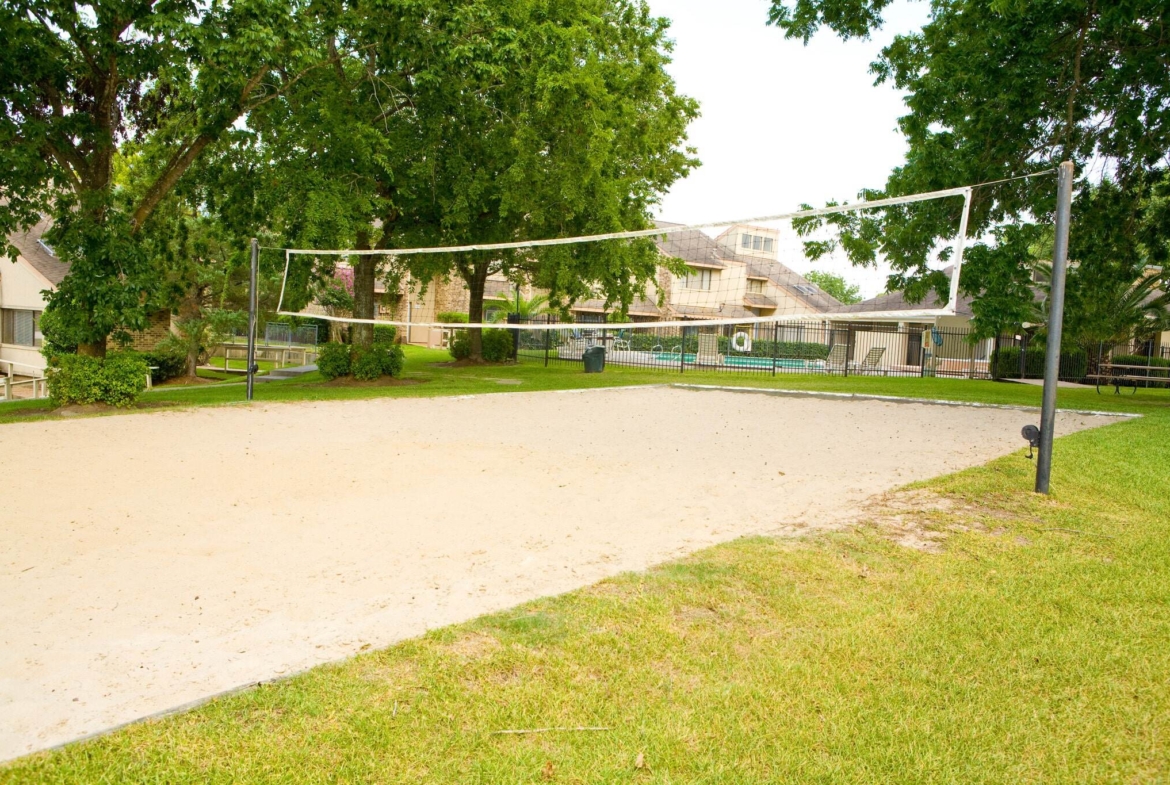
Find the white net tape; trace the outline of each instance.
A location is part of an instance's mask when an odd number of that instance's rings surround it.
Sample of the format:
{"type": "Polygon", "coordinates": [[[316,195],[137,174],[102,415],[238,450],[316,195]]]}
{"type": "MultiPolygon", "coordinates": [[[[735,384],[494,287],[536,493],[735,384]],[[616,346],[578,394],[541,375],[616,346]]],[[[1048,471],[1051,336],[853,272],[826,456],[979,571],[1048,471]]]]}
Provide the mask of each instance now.
{"type": "MultiPolygon", "coordinates": [[[[973,187],[962,187],[906,196],[739,220],[692,224],[660,224],[651,229],[582,236],[495,243],[382,250],[287,249],[278,313],[290,316],[309,316],[334,322],[448,329],[502,327],[499,321],[458,322],[438,319],[438,313],[467,309],[466,285],[459,281],[440,296],[441,280],[423,280],[409,272],[411,257],[440,254],[476,254],[480,259],[526,251],[537,266],[541,250],[578,245],[569,251],[601,248],[601,244],[652,238],[662,261],[655,275],[646,275],[637,297],[627,297],[625,311],[605,294],[605,287],[598,282],[591,296],[579,296],[566,303],[559,319],[523,319],[520,330],[564,330],[567,323],[607,323],[610,328],[682,328],[878,320],[917,321],[955,314],[973,187]],[[797,227],[803,219],[867,215],[876,210],[963,197],[952,243],[937,249],[927,265],[950,279],[947,300],[932,294],[915,303],[886,287],[892,269],[879,258],[867,267],[854,267],[846,257],[831,226],[800,232],[797,227]],[[399,270],[393,282],[380,284],[378,318],[362,319],[311,297],[303,310],[286,310],[290,269],[294,261],[328,268],[343,289],[350,259],[375,255],[399,270]],[[844,292],[826,282],[826,275],[854,290],[844,292]]],[[[521,312],[546,294],[537,281],[508,270],[494,273],[485,282],[484,302],[489,313],[521,312]]]]}

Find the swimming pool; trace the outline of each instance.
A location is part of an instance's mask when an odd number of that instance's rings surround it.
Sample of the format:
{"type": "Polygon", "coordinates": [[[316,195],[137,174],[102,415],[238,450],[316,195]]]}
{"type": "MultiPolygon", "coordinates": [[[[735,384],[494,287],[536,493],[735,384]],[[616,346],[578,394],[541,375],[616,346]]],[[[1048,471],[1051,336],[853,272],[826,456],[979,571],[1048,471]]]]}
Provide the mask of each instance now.
{"type": "MultiPolygon", "coordinates": [[[[739,356],[730,355],[724,357],[723,366],[750,368],[771,369],[774,361],[777,368],[792,369],[805,369],[811,367],[820,367],[819,365],[809,366],[813,361],[790,358],[779,358],[775,359],[767,357],[739,356]]],[[[680,359],[677,353],[660,352],[652,354],[656,362],[673,362],[678,363],[680,359]]],[[[688,352],[682,360],[687,364],[695,364],[696,355],[688,352]]]]}

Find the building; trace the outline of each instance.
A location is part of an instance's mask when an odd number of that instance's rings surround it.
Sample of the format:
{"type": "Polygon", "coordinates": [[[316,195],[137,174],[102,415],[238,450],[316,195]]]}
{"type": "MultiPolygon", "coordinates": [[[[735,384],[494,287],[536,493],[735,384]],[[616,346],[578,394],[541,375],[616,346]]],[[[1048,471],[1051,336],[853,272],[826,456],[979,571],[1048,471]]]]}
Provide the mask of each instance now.
{"type": "MultiPolygon", "coordinates": [[[[0,255],[0,375],[41,376],[47,364],[40,351],[43,339],[40,327],[40,318],[47,303],[46,295],[55,290],[69,273],[69,264],[60,260],[42,237],[51,224],[47,218],[24,231],[11,234],[7,240],[18,252],[16,259],[0,255]]],[[[163,310],[152,315],[148,327],[141,332],[131,333],[129,348],[144,350],[153,349],[171,330],[171,313],[163,310]]]]}
{"type": "Polygon", "coordinates": [[[0,257],[0,374],[19,376],[41,376],[46,364],[40,352],[42,341],[40,318],[46,303],[45,292],[54,290],[69,272],[69,265],[59,260],[41,237],[50,223],[47,218],[29,229],[9,235],[8,242],[18,250],[15,260],[6,256],[0,257]]]}
{"type": "MultiPolygon", "coordinates": [[[[631,304],[629,315],[632,321],[671,321],[683,319],[749,319],[778,315],[800,316],[826,312],[842,304],[797,273],[778,261],[778,230],[741,224],[729,228],[714,239],[698,229],[669,232],[656,240],[659,250],[664,257],[683,260],[688,273],[677,275],[664,266],[659,268],[657,279],[648,288],[646,297],[631,304]]],[[[577,322],[604,321],[607,313],[603,299],[592,299],[577,303],[571,309],[577,322]]],[[[660,221],[658,227],[673,227],[679,225],[660,221]]],[[[788,340],[801,340],[793,335],[788,340]]]]}

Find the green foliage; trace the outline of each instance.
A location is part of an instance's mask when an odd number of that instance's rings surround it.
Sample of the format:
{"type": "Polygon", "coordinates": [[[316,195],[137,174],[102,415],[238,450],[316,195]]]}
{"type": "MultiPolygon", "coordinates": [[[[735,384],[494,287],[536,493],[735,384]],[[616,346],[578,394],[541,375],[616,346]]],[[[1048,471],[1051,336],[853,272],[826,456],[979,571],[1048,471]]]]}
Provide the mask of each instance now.
{"type": "Polygon", "coordinates": [[[526,298],[521,295],[517,297],[514,293],[510,296],[502,293],[492,299],[485,301],[486,305],[494,308],[488,321],[495,322],[505,322],[510,314],[518,314],[522,320],[531,318],[549,313],[547,295],[534,295],[530,298],[526,298]]]}
{"type": "Polygon", "coordinates": [[[349,345],[334,342],[330,342],[320,346],[317,362],[318,370],[325,379],[332,379],[348,375],[351,369],[351,357],[349,345]]]}
{"type": "Polygon", "coordinates": [[[405,364],[405,355],[402,347],[397,344],[375,344],[372,350],[379,354],[382,373],[392,377],[400,377],[405,364]]]}
{"type": "Polygon", "coordinates": [[[134,357],[142,360],[148,367],[154,385],[185,374],[187,370],[187,357],[180,344],[168,342],[165,338],[155,349],[144,352],[128,350],[121,351],[107,355],[107,359],[126,357],[134,357]]]}
{"type": "Polygon", "coordinates": [[[46,239],[72,271],[50,296],[46,311],[56,347],[79,346],[103,354],[108,336],[145,327],[148,313],[160,306],[166,279],[158,270],[160,250],[145,228],[202,153],[252,110],[280,95],[308,68],[330,56],[322,37],[310,35],[322,16],[305,5],[258,0],[247,3],[178,4],[164,3],[33,3],[0,10],[0,106],[0,229],[5,236],[48,215],[54,224],[46,239]],[[131,180],[118,183],[117,154],[130,148],[141,152],[131,180]]]}
{"type": "Polygon", "coordinates": [[[384,361],[383,357],[385,353],[384,346],[380,344],[365,348],[354,345],[350,347],[350,372],[354,379],[361,381],[374,381],[382,375],[384,361]]]}
{"type": "Polygon", "coordinates": [[[468,314],[461,312],[452,312],[439,312],[436,316],[436,320],[441,323],[447,323],[451,324],[468,322],[468,314]]]}
{"type": "Polygon", "coordinates": [[[118,353],[104,359],[72,354],[65,354],[54,357],[47,371],[50,397],[54,406],[101,403],[122,407],[132,406],[145,389],[148,370],[146,361],[135,353],[118,353]]]}
{"type": "Polygon", "coordinates": [[[323,377],[329,380],[350,375],[358,381],[373,381],[384,375],[395,377],[400,376],[404,365],[404,353],[402,347],[396,344],[387,342],[376,342],[368,347],[337,343],[325,343],[321,348],[317,363],[318,369],[323,377]]]}
{"type": "MultiPolygon", "coordinates": [[[[503,362],[513,359],[513,333],[506,329],[485,329],[482,334],[482,359],[487,362],[503,362]]],[[[455,360],[469,359],[471,355],[471,340],[469,330],[457,330],[449,343],[449,352],[455,360]]]]}
{"type": "MultiPolygon", "coordinates": [[[[1074,334],[1097,330],[1110,310],[1097,311],[1096,293],[1134,285],[1148,264],[1163,265],[1170,256],[1170,191],[1165,162],[1170,150],[1170,124],[1147,121],[1170,103],[1170,72],[1165,63],[1165,42],[1158,33],[1170,23],[1170,6],[1160,0],[1112,3],[1023,0],[959,2],[932,0],[929,20],[921,30],[896,36],[870,69],[877,79],[905,92],[910,113],[898,121],[908,146],[905,164],[891,172],[883,188],[863,191],[866,200],[1041,173],[1066,159],[1074,163],[1079,174],[1069,252],[1084,286],[1077,291],[1071,276],[1066,315],[1074,334]],[[1101,171],[1110,173],[1105,182],[1094,182],[1101,171]]],[[[960,287],[974,299],[975,327],[985,338],[1025,322],[1034,302],[1028,273],[1046,244],[1038,241],[1051,228],[1055,205],[1055,174],[978,188],[974,191],[968,238],[991,238],[969,244],[960,287]]],[[[839,245],[856,265],[868,263],[880,253],[895,266],[892,285],[917,303],[934,291],[944,295],[945,278],[927,267],[933,247],[945,245],[944,259],[951,255],[963,200],[957,197],[802,223],[803,231],[825,222],[841,232],[840,240],[807,244],[814,255],[839,245]]],[[[880,26],[888,0],[773,0],[769,19],[789,37],[806,40],[825,26],[843,38],[865,37],[880,26]]]]}
{"type": "Polygon", "coordinates": [[[393,325],[374,325],[373,338],[375,344],[392,344],[396,343],[397,337],[397,327],[393,325]]]}
{"type": "Polygon", "coordinates": [[[861,301],[860,287],[854,284],[850,284],[843,276],[827,272],[817,271],[812,271],[803,276],[810,282],[816,285],[823,291],[836,299],[843,304],[853,304],[861,301]]]}

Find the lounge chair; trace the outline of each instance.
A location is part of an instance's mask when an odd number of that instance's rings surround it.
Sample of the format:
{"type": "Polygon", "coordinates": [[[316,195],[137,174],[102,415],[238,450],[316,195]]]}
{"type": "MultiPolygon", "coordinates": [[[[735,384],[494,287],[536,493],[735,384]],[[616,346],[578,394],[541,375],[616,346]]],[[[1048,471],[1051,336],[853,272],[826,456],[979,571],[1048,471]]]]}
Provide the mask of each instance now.
{"type": "Polygon", "coordinates": [[[872,347],[867,353],[861,362],[851,364],[851,368],[862,373],[882,371],[880,363],[886,349],[885,347],[872,347]]]}
{"type": "Polygon", "coordinates": [[[698,337],[698,349],[696,357],[696,365],[703,366],[723,366],[724,356],[718,352],[718,336],[714,334],[700,334],[698,337]]]}
{"type": "Polygon", "coordinates": [[[830,372],[839,371],[843,371],[846,369],[847,347],[845,344],[834,344],[831,348],[824,362],[825,370],[830,372]]]}

